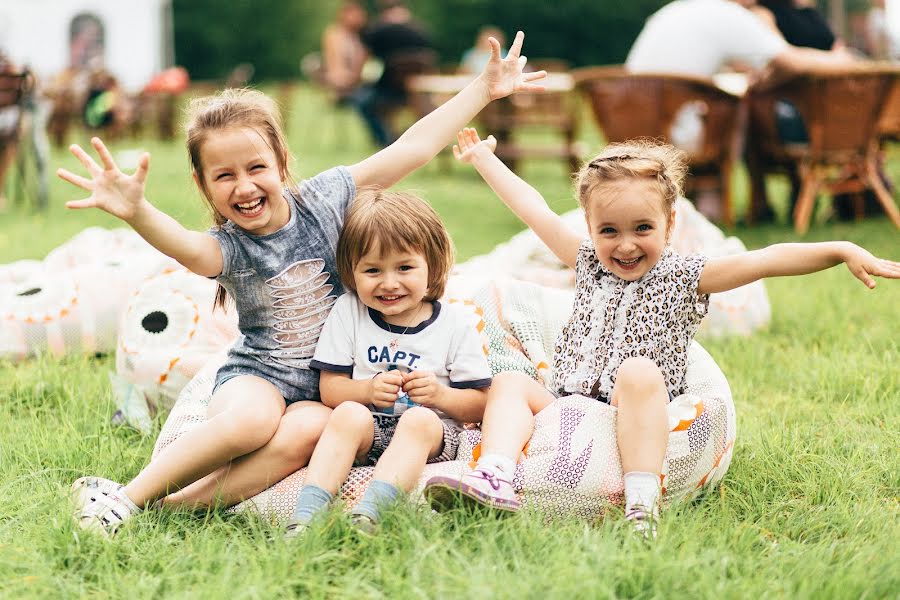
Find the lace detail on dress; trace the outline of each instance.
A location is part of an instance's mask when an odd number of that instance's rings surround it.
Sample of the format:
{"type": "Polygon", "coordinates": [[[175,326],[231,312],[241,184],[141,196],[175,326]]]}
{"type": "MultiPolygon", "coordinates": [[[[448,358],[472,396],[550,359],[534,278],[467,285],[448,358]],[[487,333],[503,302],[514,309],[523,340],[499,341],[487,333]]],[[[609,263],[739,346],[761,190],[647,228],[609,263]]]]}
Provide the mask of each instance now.
{"type": "Polygon", "coordinates": [[[332,294],[333,286],[326,283],[330,275],[324,271],[325,262],[321,259],[312,259],[292,264],[278,275],[269,279],[266,283],[272,296],[276,299],[274,303],[274,338],[279,348],[271,352],[272,358],[277,362],[288,367],[307,368],[313,356],[316,344],[325,321],[337,297],[332,294]]]}

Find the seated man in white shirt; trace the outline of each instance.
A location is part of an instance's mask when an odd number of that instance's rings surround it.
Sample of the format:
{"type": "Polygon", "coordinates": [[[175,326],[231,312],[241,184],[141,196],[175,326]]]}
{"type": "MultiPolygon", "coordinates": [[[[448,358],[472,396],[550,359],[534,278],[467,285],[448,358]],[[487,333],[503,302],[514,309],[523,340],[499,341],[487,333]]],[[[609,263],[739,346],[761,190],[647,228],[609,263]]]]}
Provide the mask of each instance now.
{"type": "Polygon", "coordinates": [[[813,49],[792,46],[745,7],[755,3],[751,0],[674,0],[649,17],[629,53],[625,65],[629,71],[679,74],[710,77],[729,65],[738,64],[748,67],[758,75],[769,69],[777,73],[791,73],[816,68],[843,66],[852,62],[851,58],[813,49]]]}

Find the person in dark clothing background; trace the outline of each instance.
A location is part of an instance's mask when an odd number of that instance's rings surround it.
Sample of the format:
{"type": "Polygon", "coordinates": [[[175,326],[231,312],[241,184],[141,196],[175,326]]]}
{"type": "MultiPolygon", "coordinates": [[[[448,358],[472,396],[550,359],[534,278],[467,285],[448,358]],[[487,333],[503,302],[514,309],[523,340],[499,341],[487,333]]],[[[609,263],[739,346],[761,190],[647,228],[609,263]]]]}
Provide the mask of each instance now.
{"type": "Polygon", "coordinates": [[[362,33],[362,40],[372,55],[381,60],[384,66],[383,74],[375,84],[360,89],[351,100],[365,121],[376,144],[384,148],[396,139],[385,113],[392,108],[403,105],[406,101],[405,78],[417,72],[424,72],[436,67],[436,58],[431,39],[424,26],[414,18],[411,12],[402,0],[382,0],[379,4],[380,12],[376,21],[362,33]]]}
{"type": "Polygon", "coordinates": [[[750,8],[758,15],[777,29],[787,42],[795,46],[806,47],[827,51],[833,50],[838,51],[844,48],[843,42],[839,40],[824,17],[818,10],[813,3],[805,0],[759,0],[756,7],[750,8]]]}

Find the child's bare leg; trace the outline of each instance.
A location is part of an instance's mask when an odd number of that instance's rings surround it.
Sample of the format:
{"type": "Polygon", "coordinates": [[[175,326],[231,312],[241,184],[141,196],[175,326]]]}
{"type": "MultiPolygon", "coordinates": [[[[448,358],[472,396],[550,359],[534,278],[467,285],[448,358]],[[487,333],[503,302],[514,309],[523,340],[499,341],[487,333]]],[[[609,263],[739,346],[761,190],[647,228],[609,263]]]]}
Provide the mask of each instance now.
{"type": "Polygon", "coordinates": [[[420,407],[412,407],[402,414],[393,437],[387,448],[378,461],[372,479],[386,482],[405,492],[411,490],[417,482],[427,461],[440,453],[443,447],[443,426],[438,415],[429,409],[420,407]]]}
{"type": "Polygon", "coordinates": [[[534,426],[534,416],[555,400],[554,396],[540,384],[522,372],[503,372],[494,377],[488,394],[484,417],[482,423],[482,457],[489,458],[493,455],[505,457],[510,460],[513,468],[507,470],[512,471],[523,448],[532,435],[534,426]]]}
{"type": "Polygon", "coordinates": [[[413,407],[404,412],[400,419],[393,437],[385,451],[379,459],[372,480],[363,497],[353,509],[354,522],[365,530],[371,530],[379,520],[381,508],[395,502],[402,492],[408,492],[416,483],[428,459],[439,455],[443,447],[444,429],[439,417],[430,409],[419,407],[413,407]]]}
{"type": "Polygon", "coordinates": [[[163,502],[165,506],[181,505],[195,507],[205,507],[217,503],[228,506],[238,503],[257,494],[301,468],[307,465],[319,438],[328,420],[331,410],[318,401],[301,401],[289,405],[270,441],[260,449],[243,456],[183,489],[164,498],[163,502]]]}
{"type": "Polygon", "coordinates": [[[334,409],[312,455],[305,480],[306,485],[313,484],[335,495],[346,479],[355,459],[365,457],[373,443],[374,425],[371,412],[366,406],[355,402],[344,402],[334,409]]]}
{"type": "Polygon", "coordinates": [[[512,485],[517,461],[522,449],[533,433],[534,416],[555,400],[554,396],[538,383],[523,373],[513,372],[503,372],[494,377],[489,391],[482,426],[482,453],[474,470],[461,475],[437,476],[430,478],[425,487],[425,494],[433,508],[441,510],[460,502],[474,502],[507,511],[517,511],[520,505],[512,485]]]}
{"type": "Polygon", "coordinates": [[[355,402],[343,402],[333,410],[312,455],[303,487],[299,494],[293,515],[287,526],[286,537],[291,538],[296,536],[308,526],[316,516],[328,506],[347,477],[355,459],[364,458],[372,446],[374,435],[374,422],[371,412],[366,406],[355,402]]]}
{"type": "Polygon", "coordinates": [[[629,358],[622,363],[617,371],[611,404],[618,407],[617,424],[617,437],[625,483],[626,516],[634,521],[639,532],[649,538],[655,535],[653,518],[658,512],[658,501],[660,489],[660,475],[665,457],[669,433],[667,412],[668,394],[661,371],[656,364],[646,358],[629,358]]]}
{"type": "Polygon", "coordinates": [[[142,507],[176,489],[194,482],[233,460],[260,448],[269,442],[276,431],[285,409],[284,399],[278,389],[266,380],[253,376],[238,376],[224,383],[212,398],[208,411],[208,420],[171,443],[133,480],[124,489],[125,493],[138,507],[142,507]]]}
{"type": "Polygon", "coordinates": [[[638,471],[660,474],[667,447],[669,429],[667,413],[668,395],[660,369],[647,358],[629,358],[622,363],[617,371],[611,404],[618,407],[617,424],[617,436],[623,472],[638,471]]]}

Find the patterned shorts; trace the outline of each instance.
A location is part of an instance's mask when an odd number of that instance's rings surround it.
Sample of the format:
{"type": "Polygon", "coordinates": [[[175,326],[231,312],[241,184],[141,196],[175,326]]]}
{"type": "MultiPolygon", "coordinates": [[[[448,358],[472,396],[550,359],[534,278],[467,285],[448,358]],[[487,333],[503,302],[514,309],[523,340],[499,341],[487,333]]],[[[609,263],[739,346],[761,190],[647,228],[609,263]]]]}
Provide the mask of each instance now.
{"type": "MultiPolygon", "coordinates": [[[[373,442],[364,462],[356,463],[360,466],[366,466],[375,465],[388,446],[394,435],[400,419],[394,416],[388,415],[373,414],[374,428],[373,442]]],[[[459,435],[462,431],[462,426],[450,419],[441,419],[443,431],[443,444],[440,454],[428,460],[427,463],[434,463],[455,460],[459,445],[459,435]]]]}

